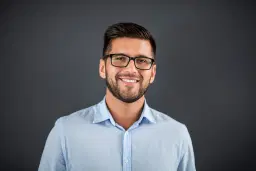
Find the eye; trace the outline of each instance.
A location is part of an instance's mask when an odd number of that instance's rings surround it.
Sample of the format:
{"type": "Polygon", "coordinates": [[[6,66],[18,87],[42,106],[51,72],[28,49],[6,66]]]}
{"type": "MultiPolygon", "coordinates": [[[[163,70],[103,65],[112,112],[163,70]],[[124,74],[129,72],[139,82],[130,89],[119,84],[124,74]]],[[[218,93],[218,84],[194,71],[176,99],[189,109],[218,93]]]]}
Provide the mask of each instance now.
{"type": "Polygon", "coordinates": [[[143,59],[136,60],[140,63],[143,63],[147,62],[143,59]]]}
{"type": "Polygon", "coordinates": [[[124,56],[114,56],[113,59],[117,61],[126,61],[128,59],[124,56]]]}
{"type": "Polygon", "coordinates": [[[125,60],[125,57],[117,57],[114,59],[119,60],[125,60]]]}
{"type": "Polygon", "coordinates": [[[147,59],[142,58],[138,58],[136,62],[140,64],[149,64],[151,61],[147,59]]]}

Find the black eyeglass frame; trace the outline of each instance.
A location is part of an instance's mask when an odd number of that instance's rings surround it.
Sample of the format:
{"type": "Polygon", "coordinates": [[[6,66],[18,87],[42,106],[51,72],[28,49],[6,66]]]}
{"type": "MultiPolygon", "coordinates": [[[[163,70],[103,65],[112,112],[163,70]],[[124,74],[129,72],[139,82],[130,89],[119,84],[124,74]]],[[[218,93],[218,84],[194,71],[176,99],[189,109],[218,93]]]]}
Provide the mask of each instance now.
{"type": "Polygon", "coordinates": [[[105,59],[109,57],[111,58],[111,65],[117,67],[124,68],[128,66],[131,60],[132,60],[134,61],[134,65],[137,69],[142,70],[150,70],[152,67],[154,63],[155,65],[155,59],[154,59],[144,56],[131,57],[125,54],[119,53],[117,54],[108,54],[104,56],[103,55],[103,59],[105,59]],[[126,66],[119,66],[113,65],[112,61],[112,57],[115,55],[121,55],[129,58],[129,60],[126,66]],[[136,59],[138,58],[143,58],[150,59],[151,61],[151,65],[149,69],[142,69],[137,67],[135,61],[136,59]]]}

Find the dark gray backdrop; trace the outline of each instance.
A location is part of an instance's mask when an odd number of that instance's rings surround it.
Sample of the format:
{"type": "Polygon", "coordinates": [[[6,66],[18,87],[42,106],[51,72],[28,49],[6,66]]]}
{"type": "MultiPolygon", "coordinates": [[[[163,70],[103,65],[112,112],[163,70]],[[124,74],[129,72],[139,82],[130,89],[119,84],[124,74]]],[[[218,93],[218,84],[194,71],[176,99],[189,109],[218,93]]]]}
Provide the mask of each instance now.
{"type": "Polygon", "coordinates": [[[117,22],[135,22],[144,26],[152,32],[157,42],[157,75],[155,83],[150,88],[146,97],[150,106],[167,114],[177,120],[187,125],[192,138],[195,153],[197,170],[207,171],[232,170],[255,170],[255,142],[256,144],[254,117],[255,111],[253,93],[253,62],[255,42],[254,11],[254,4],[249,2],[221,1],[217,3],[212,1],[202,2],[197,1],[169,2],[118,2],[108,1],[100,3],[78,2],[46,3],[18,1],[10,1],[1,4],[0,18],[1,94],[1,113],[0,164],[1,170],[24,170],[28,171],[37,170],[44,144],[49,132],[57,118],[97,103],[103,98],[105,91],[105,82],[98,77],[98,64],[102,53],[103,39],[103,34],[107,26],[117,22]]]}

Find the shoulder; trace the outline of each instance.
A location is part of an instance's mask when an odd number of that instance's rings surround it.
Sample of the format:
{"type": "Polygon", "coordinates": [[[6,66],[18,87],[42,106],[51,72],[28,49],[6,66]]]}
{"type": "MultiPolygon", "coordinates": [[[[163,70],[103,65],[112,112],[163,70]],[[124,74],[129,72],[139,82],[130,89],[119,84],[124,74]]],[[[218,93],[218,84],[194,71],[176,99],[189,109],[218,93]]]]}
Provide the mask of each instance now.
{"type": "Polygon", "coordinates": [[[170,116],[166,114],[151,108],[151,112],[155,119],[156,123],[157,124],[161,125],[168,131],[175,132],[176,136],[177,134],[183,138],[185,138],[189,135],[188,130],[185,124],[180,122],[170,116]]]}
{"type": "Polygon", "coordinates": [[[92,122],[94,114],[96,109],[96,105],[94,105],[83,109],[81,109],[70,114],[60,117],[56,120],[55,125],[68,126],[83,124],[87,124],[92,122]]]}
{"type": "Polygon", "coordinates": [[[184,127],[184,124],[178,121],[170,116],[166,114],[151,108],[150,107],[151,111],[151,112],[154,117],[156,121],[156,123],[160,123],[167,122],[174,127],[179,127],[177,128],[184,127]]]}

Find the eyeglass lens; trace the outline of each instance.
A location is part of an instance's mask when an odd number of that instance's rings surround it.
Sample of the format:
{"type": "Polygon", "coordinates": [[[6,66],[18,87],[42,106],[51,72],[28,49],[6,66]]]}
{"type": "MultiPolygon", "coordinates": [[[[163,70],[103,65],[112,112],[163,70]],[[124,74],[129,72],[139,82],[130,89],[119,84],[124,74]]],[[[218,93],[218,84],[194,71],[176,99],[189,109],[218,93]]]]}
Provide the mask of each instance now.
{"type": "MultiPolygon", "coordinates": [[[[129,61],[129,57],[122,55],[113,55],[112,58],[112,65],[119,67],[126,67],[128,65],[129,61]]],[[[135,59],[135,66],[140,69],[149,69],[151,67],[152,63],[151,59],[143,57],[139,57],[135,59]]]]}

